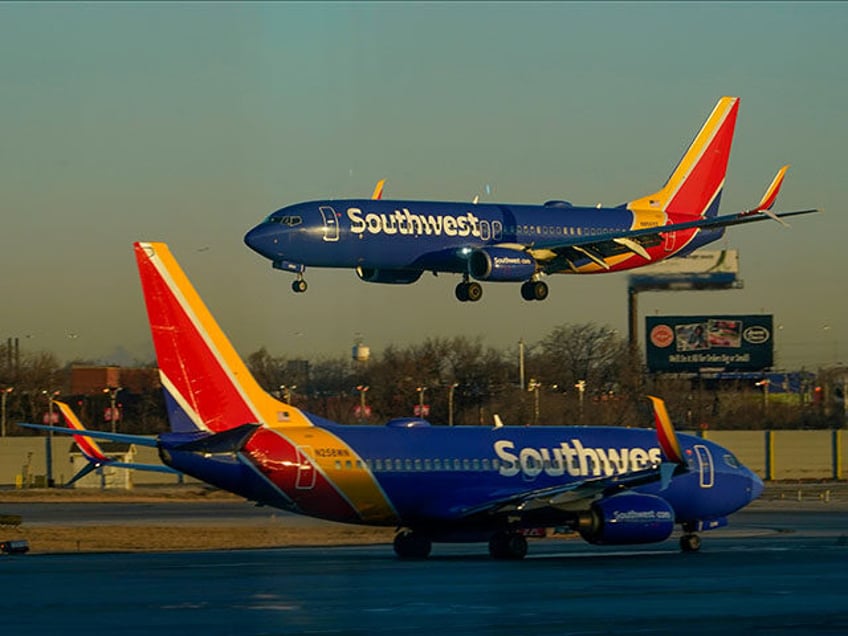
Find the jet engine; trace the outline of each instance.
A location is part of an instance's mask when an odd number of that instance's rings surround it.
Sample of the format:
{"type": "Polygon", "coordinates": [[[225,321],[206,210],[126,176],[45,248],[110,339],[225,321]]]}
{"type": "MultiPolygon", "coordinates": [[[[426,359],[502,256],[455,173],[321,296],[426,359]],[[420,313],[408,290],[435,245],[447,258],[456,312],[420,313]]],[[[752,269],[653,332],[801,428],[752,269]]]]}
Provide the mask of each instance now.
{"type": "Polygon", "coordinates": [[[660,542],[668,538],[674,529],[675,514],[670,505],[660,497],[632,492],[623,492],[597,501],[592,504],[589,512],[580,514],[577,528],[583,539],[590,543],[598,545],[634,544],[660,542]]]}
{"type": "Polygon", "coordinates": [[[475,250],[469,257],[469,273],[475,279],[485,281],[525,281],[530,279],[536,271],[536,262],[534,258],[524,251],[507,248],[489,247],[475,250]]]}
{"type": "Polygon", "coordinates": [[[422,271],[418,270],[383,270],[361,266],[356,266],[357,277],[366,282],[389,284],[410,284],[415,282],[422,276],[422,271]]]}

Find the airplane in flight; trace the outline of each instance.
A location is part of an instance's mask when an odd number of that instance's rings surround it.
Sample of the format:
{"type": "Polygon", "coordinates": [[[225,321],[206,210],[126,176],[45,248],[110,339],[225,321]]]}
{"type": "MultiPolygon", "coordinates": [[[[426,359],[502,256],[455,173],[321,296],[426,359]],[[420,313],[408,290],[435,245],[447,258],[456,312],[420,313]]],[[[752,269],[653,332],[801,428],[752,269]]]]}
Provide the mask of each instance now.
{"type": "Polygon", "coordinates": [[[738,97],[722,97],[661,190],[614,207],[581,207],[560,199],[537,205],[466,202],[383,200],[381,184],[371,199],[320,200],[294,204],[274,211],[244,236],[245,244],[272,262],[272,267],[295,274],[292,289],[300,294],[308,289],[304,274],[307,267],[353,268],[361,281],[405,285],[416,282],[424,272],[460,274],[462,279],[454,291],[459,301],[479,301],[483,292],[480,282],[521,282],[521,296],[528,301],[546,299],[549,287],[542,277],[556,273],[590,274],[623,271],[685,255],[722,237],[727,226],[810,213],[816,209],[776,213],[770,212],[788,166],[782,168],[758,206],[744,212],[719,216],[718,211],[739,105],[738,97]]]}
{"type": "MultiPolygon", "coordinates": [[[[170,467],[160,464],[149,464],[119,461],[107,456],[95,439],[88,435],[89,431],[85,428],[68,404],[57,400],[52,401],[60,410],[69,429],[83,433],[72,433],[74,441],[88,463],[73,476],[63,487],[69,488],[77,481],[92,472],[107,466],[121,468],[177,474],[181,472],[170,467]]],[[[134,439],[132,443],[138,443],[134,439]]]]}
{"type": "MultiPolygon", "coordinates": [[[[684,529],[680,544],[684,552],[700,549],[698,532],[726,525],[728,516],[761,495],[763,482],[727,449],[707,439],[675,433],[661,399],[652,398],[656,429],[584,426],[564,427],[465,426],[461,427],[436,426],[417,418],[394,418],[381,426],[339,425],[278,400],[260,387],[208,310],[165,243],[136,243],[134,248],[172,430],[153,439],[102,432],[98,437],[157,446],[164,464],[256,503],[337,522],[398,528],[393,547],[400,558],[427,558],[434,542],[488,542],[490,554],[497,559],[521,559],[527,553],[526,529],[568,526],[593,545],[654,543],[667,540],[678,524],[684,529]]],[[[55,427],[24,423],[30,428],[60,430],[55,427]]]]}

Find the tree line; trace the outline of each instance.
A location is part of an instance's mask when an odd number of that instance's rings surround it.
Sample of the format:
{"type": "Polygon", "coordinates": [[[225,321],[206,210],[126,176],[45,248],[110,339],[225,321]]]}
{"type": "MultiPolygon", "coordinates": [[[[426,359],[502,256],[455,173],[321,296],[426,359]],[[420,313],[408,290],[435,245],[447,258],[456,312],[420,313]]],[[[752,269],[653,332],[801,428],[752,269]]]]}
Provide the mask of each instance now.
{"type": "MultiPolygon", "coordinates": [[[[363,363],[344,356],[305,360],[276,355],[263,348],[245,357],[247,366],[264,390],[304,410],[343,424],[380,424],[392,418],[421,416],[437,425],[492,425],[496,414],[507,425],[599,425],[644,427],[653,425],[646,393],[663,396],[675,425],[681,429],[835,428],[842,425],[839,414],[827,413],[803,394],[765,396],[751,381],[732,383],[646,374],[642,358],[611,327],[588,323],[559,325],[539,341],[498,349],[485,345],[481,337],[430,337],[417,344],[392,345],[363,363]]],[[[42,422],[50,394],[70,402],[86,425],[105,429],[102,414],[110,399],[106,394],[67,396],[72,366],[84,363],[78,360],[63,366],[53,354],[23,352],[13,358],[0,343],[0,389],[14,387],[4,398],[8,434],[33,434],[13,425],[18,421],[42,422]]],[[[161,388],[152,386],[134,393],[120,392],[122,418],[117,428],[124,432],[154,434],[168,429],[161,388]]]]}

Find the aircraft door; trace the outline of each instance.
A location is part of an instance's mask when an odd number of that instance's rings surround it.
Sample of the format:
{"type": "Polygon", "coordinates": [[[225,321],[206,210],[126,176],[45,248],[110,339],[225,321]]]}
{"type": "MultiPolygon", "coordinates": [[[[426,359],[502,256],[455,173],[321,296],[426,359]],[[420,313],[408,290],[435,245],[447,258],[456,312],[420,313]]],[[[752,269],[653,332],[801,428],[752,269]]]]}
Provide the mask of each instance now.
{"type": "Polygon", "coordinates": [[[676,244],[676,231],[669,232],[665,232],[664,235],[665,239],[664,244],[664,248],[666,252],[674,251],[676,244]]]}
{"type": "Polygon", "coordinates": [[[311,447],[307,446],[297,446],[296,449],[298,466],[296,479],[295,488],[299,490],[310,490],[314,487],[317,477],[316,471],[310,459],[311,447]]]}
{"type": "Polygon", "coordinates": [[[329,242],[338,241],[339,237],[339,227],[337,215],[333,208],[329,206],[321,206],[319,210],[322,216],[324,225],[323,228],[323,240],[329,242]]]}
{"type": "Polygon", "coordinates": [[[699,466],[700,484],[700,488],[711,488],[714,483],[714,470],[712,457],[708,448],[702,444],[693,446],[697,456],[699,466]]]}

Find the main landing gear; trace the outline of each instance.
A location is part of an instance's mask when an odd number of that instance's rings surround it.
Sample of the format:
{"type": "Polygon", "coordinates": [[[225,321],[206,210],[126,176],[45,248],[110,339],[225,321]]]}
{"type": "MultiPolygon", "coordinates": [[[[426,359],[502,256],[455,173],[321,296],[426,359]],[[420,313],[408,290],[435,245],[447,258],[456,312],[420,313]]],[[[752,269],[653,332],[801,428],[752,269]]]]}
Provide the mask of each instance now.
{"type": "Polygon", "coordinates": [[[528,545],[525,536],[516,532],[501,531],[494,534],[489,541],[489,553],[492,558],[500,560],[520,560],[524,558],[528,551],[528,545]]]}
{"type": "Polygon", "coordinates": [[[399,531],[395,536],[393,544],[394,550],[397,556],[402,559],[425,559],[429,556],[432,546],[430,539],[420,533],[404,528],[399,531]]]}
{"type": "MultiPolygon", "coordinates": [[[[457,299],[462,302],[477,302],[482,298],[483,292],[482,287],[479,283],[469,280],[467,274],[463,276],[463,281],[458,284],[455,289],[455,294],[457,299]]],[[[548,296],[549,290],[547,284],[540,280],[531,280],[524,282],[521,286],[521,295],[524,300],[531,301],[540,301],[545,300],[548,296]]]]}
{"type": "Polygon", "coordinates": [[[697,552],[701,546],[701,539],[698,534],[690,533],[683,534],[680,539],[680,547],[683,552],[697,552]]]}
{"type": "Polygon", "coordinates": [[[521,287],[521,295],[524,300],[531,301],[537,300],[541,301],[546,299],[549,292],[547,284],[545,282],[538,280],[531,280],[523,283],[521,287]]]}
{"type": "Polygon", "coordinates": [[[455,294],[457,299],[462,302],[475,302],[479,301],[483,293],[482,286],[476,282],[469,282],[467,275],[465,275],[462,282],[457,285],[455,289],[455,294]]]}

